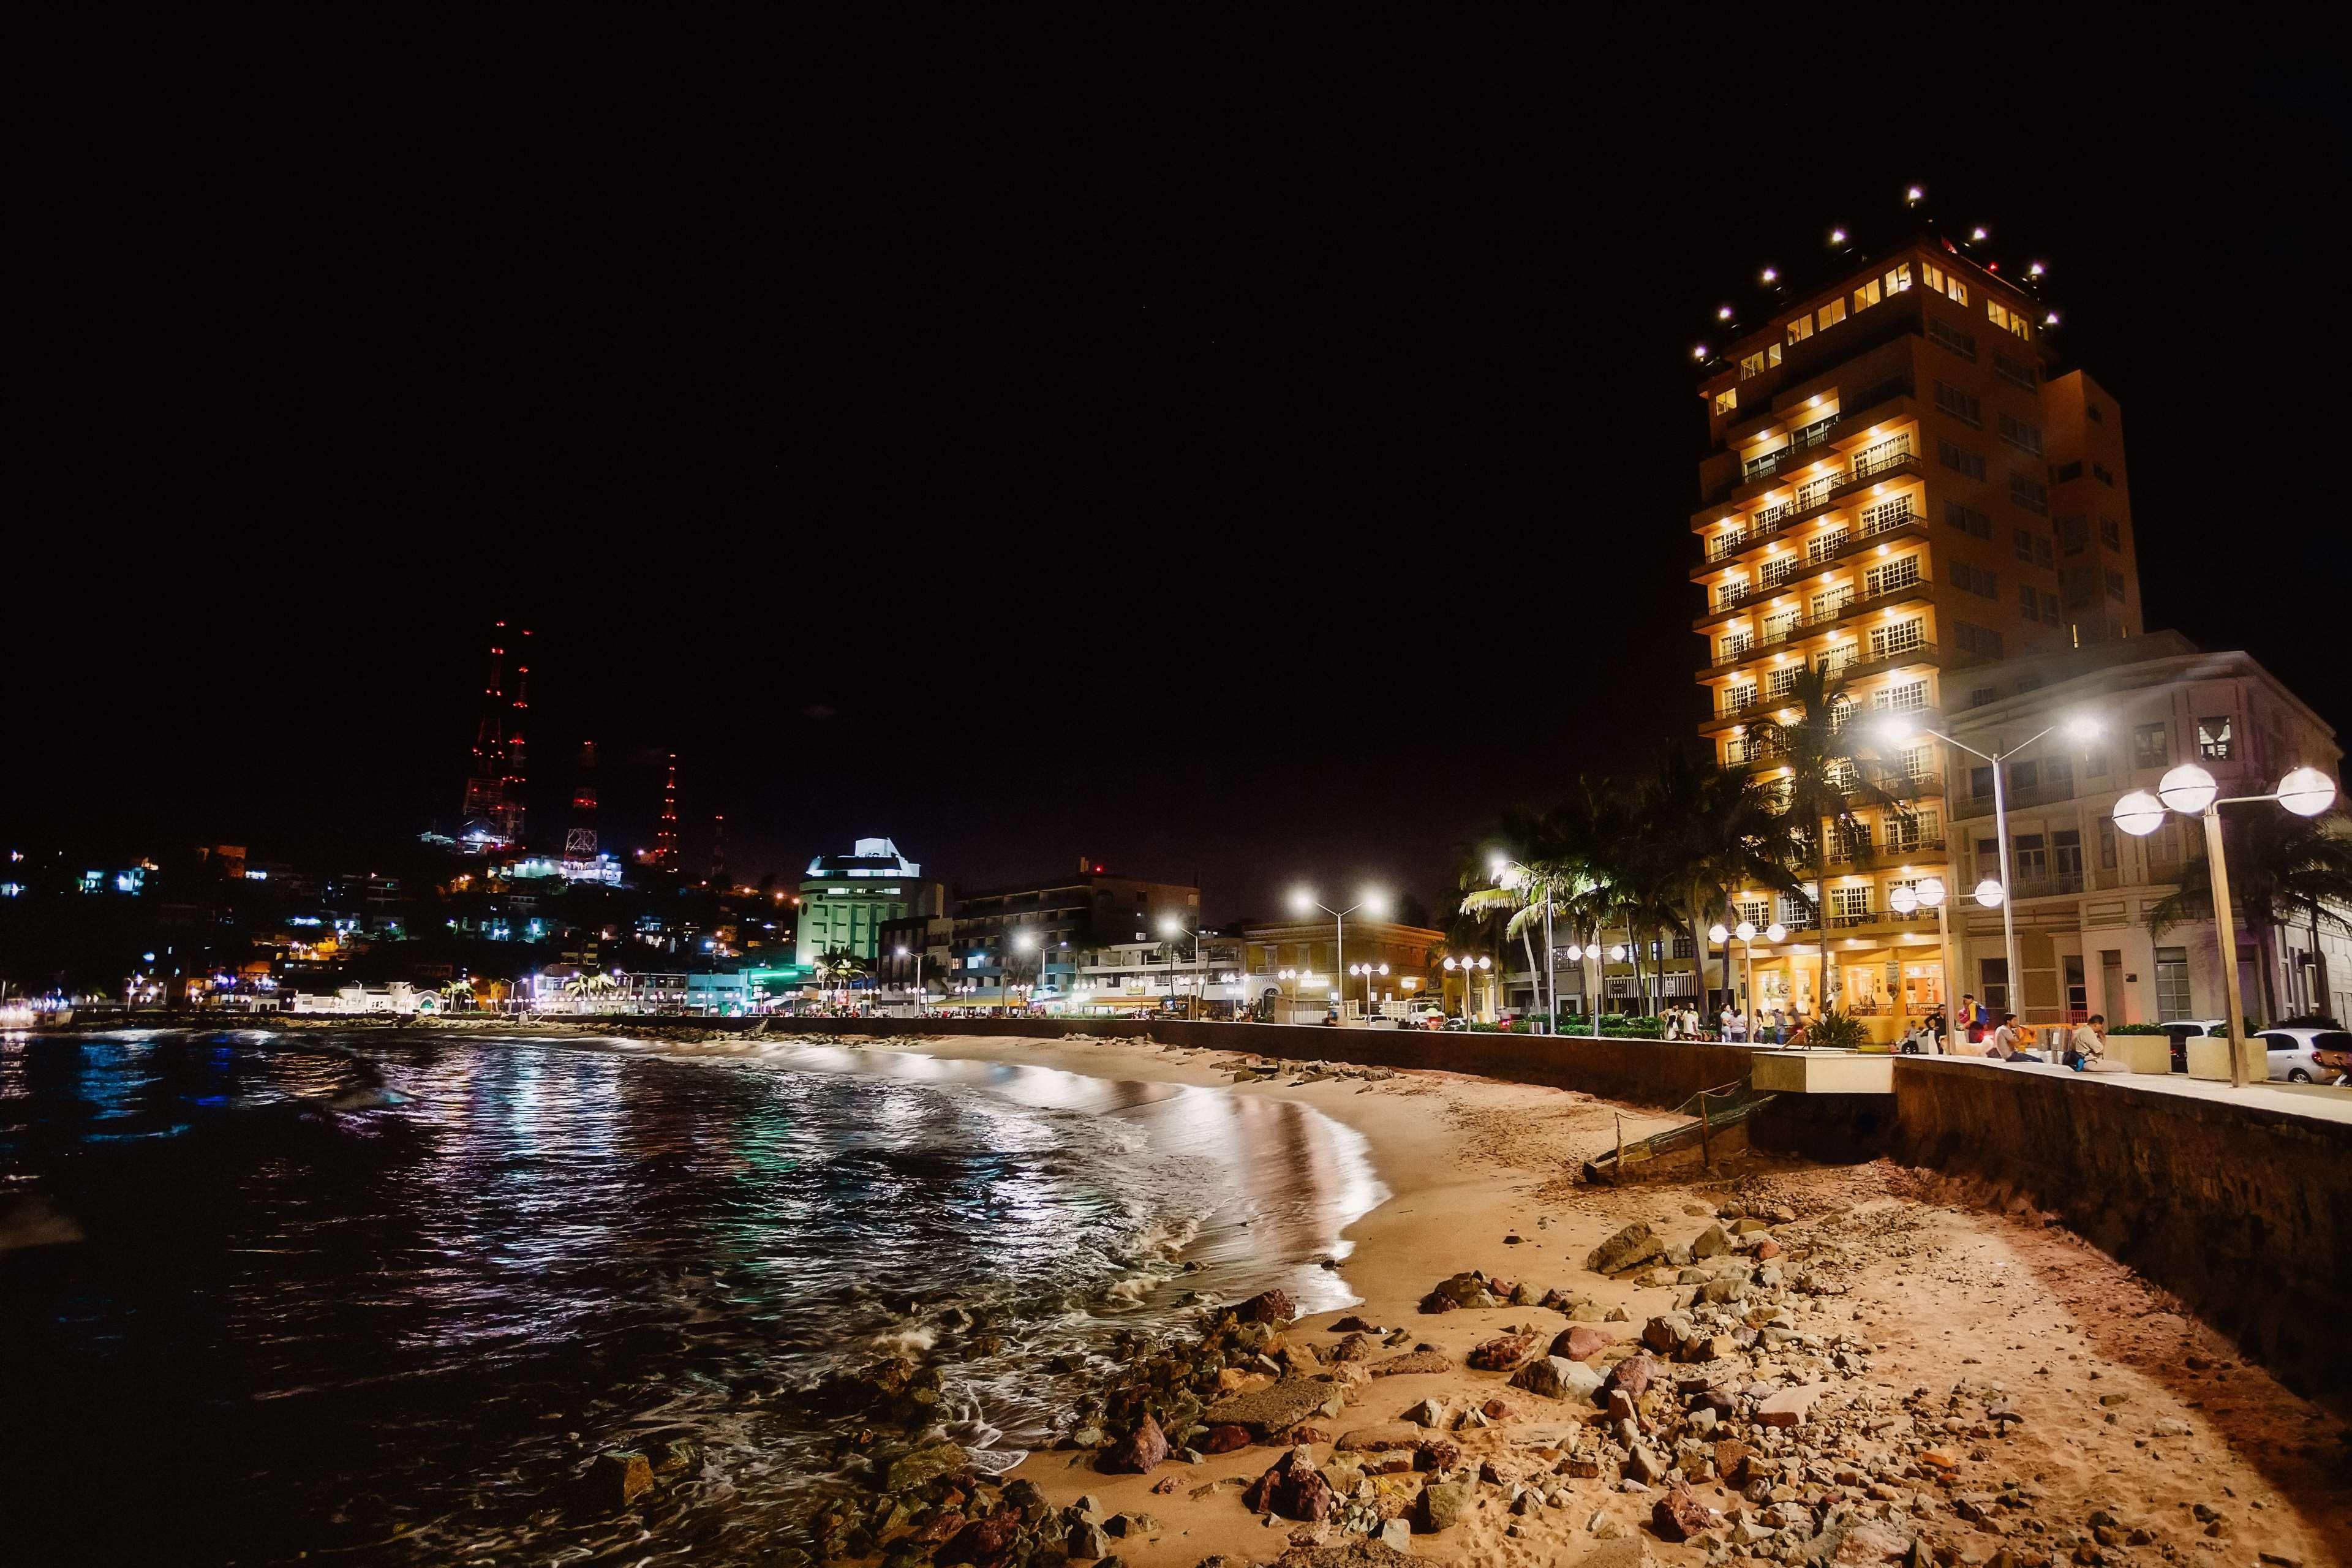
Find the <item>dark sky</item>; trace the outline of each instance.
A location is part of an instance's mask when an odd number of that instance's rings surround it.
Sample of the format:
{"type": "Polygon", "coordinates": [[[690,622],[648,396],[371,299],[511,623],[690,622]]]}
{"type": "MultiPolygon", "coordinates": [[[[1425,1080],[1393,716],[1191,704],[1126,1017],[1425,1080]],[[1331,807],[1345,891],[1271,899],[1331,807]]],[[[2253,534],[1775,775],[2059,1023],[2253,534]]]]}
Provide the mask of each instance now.
{"type": "Polygon", "coordinates": [[[1694,468],[1703,430],[1689,351],[1763,262],[1802,267],[1832,224],[1882,220],[1916,181],[1935,214],[2049,263],[2067,353],[2123,403],[2149,623],[2254,653],[2347,733],[2338,223],[2348,171],[2345,78],[2285,68],[2203,79],[2200,95],[1969,97],[1919,127],[1859,125],[1817,164],[1765,152],[1669,93],[1330,105],[1229,93],[1112,106],[881,100],[680,115],[673,107],[286,121],[234,110],[93,157],[111,177],[59,181],[19,235],[43,280],[16,413],[20,470],[5,698],[13,746],[0,832],[147,850],[215,838],[345,862],[457,810],[487,622],[499,613],[536,627],[534,768],[551,836],[581,736],[604,750],[607,841],[644,843],[665,750],[677,751],[690,865],[723,810],[740,875],[886,833],[942,878],[976,887],[1095,856],[1135,874],[1202,881],[1211,919],[1273,911],[1286,886],[1440,888],[1460,851],[1500,809],[1691,743],[1694,468]]]}

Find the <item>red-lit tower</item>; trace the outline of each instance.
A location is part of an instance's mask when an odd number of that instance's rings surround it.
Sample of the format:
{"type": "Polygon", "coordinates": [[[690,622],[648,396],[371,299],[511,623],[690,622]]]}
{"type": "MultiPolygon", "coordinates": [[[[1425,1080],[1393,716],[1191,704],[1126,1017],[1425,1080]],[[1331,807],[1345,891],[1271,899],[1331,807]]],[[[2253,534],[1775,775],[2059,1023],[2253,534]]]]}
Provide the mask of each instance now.
{"type": "Polygon", "coordinates": [[[520,840],[521,823],[520,787],[523,768],[524,744],[519,716],[527,707],[521,686],[528,666],[518,668],[516,690],[510,696],[507,689],[508,647],[507,623],[496,621],[489,647],[481,712],[463,803],[460,843],[471,853],[485,853],[511,847],[520,840]]]}
{"type": "Polygon", "coordinates": [[[677,784],[675,753],[670,753],[662,809],[657,827],[656,847],[650,858],[658,870],[674,875],[678,871],[678,855],[677,824],[677,784]]]}
{"type": "Polygon", "coordinates": [[[528,681],[530,630],[521,629],[511,703],[509,707],[502,777],[505,836],[510,847],[520,848],[524,841],[527,754],[525,730],[529,721],[528,681]]]}
{"type": "Polygon", "coordinates": [[[572,820],[567,828],[562,857],[568,861],[593,861],[599,853],[599,838],[595,820],[598,800],[595,784],[595,742],[583,740],[572,801],[572,820]]]}

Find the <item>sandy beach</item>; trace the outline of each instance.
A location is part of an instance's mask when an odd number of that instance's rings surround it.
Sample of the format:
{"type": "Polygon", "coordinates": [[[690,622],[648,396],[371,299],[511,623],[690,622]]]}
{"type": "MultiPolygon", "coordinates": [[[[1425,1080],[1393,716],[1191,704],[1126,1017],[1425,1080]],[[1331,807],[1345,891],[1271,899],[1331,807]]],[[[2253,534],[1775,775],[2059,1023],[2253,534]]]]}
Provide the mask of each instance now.
{"type": "MultiPolygon", "coordinates": [[[[1118,1561],[1140,1568],[1349,1550],[1354,1561],[1391,1561],[1378,1541],[1244,1506],[1242,1490],[1291,1450],[1357,1489],[1369,1508],[1419,1522],[1389,1531],[1411,1555],[1457,1563],[1704,1562],[1740,1556],[1870,1562],[1891,1543],[1947,1563],[2201,1562],[2312,1565],[2352,1561],[2352,1500],[2343,1419],[2294,1395],[2126,1269],[2035,1212],[1985,1212],[1948,1184],[1883,1163],[1840,1169],[1757,1160],[1716,1182],[1615,1190],[1579,1183],[1583,1159],[1675,1120],[1578,1094],[1438,1073],[1323,1078],[1297,1068],[1235,1084],[1234,1054],[1138,1042],[939,1037],[859,1047],[1050,1067],[1095,1077],[1225,1086],[1231,1094],[1291,1096],[1363,1134],[1390,1198],[1352,1226],[1340,1273],[1358,1304],[1276,1329],[1265,1366],[1333,1377],[1339,1414],[1192,1463],[1173,1457],[1143,1474],[1104,1474],[1093,1448],[1042,1450],[1015,1470],[1066,1521],[1083,1499],[1118,1561]],[[1782,1281],[1736,1304],[1767,1327],[1694,1365],[1690,1340],[1650,1362],[1658,1382],[1615,1418],[1591,1397],[1551,1399],[1465,1361],[1489,1341],[1538,1361],[1570,1312],[1524,1301],[1550,1293],[1613,1342],[1589,1361],[1604,1372],[1650,1342],[1671,1343],[1705,1292],[1672,1260],[1608,1277],[1585,1267],[1593,1249],[1633,1222],[1648,1222],[1664,1246],[1684,1248],[1721,1222],[1738,1231],[1736,1273],[1782,1281]],[[1696,1436],[1672,1405],[1711,1384],[1759,1398],[1781,1386],[1814,1391],[1800,1421],[1727,1450],[1706,1416],[1696,1436]],[[1393,1431],[1410,1409],[1431,1422],[1441,1472],[1358,1475],[1343,1449],[1393,1431]],[[1344,1372],[1339,1321],[1371,1325],[1376,1356],[1427,1348],[1446,1369],[1367,1378],[1344,1372]],[[1433,1286],[1470,1269],[1529,1286],[1517,1304],[1421,1311],[1433,1286]],[[1684,1483],[1704,1513],[1690,1541],[1666,1540],[1653,1522],[1661,1500],[1684,1483]],[[1418,1492],[1440,1480],[1468,1480],[1433,1531],[1418,1492]],[[1708,1471],[1741,1447],[1761,1447],[1738,1478],[1708,1471]],[[1814,1534],[1832,1516],[1881,1533],[1814,1534]],[[1621,1461],[1611,1434],[1645,1450],[1621,1461]]],[[[1233,1381],[1243,1392],[1278,1381],[1268,1373],[1233,1381]]]]}

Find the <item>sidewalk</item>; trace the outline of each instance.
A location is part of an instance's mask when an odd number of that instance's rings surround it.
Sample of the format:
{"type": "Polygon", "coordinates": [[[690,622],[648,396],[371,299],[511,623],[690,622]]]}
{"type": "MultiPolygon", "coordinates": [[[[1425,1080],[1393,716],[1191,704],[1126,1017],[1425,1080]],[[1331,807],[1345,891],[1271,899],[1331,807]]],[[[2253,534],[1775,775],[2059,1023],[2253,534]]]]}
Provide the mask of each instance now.
{"type": "Polygon", "coordinates": [[[2131,1092],[2164,1094],[2219,1101],[2336,1122],[2352,1123],[2352,1089],[2263,1081],[2235,1089],[2226,1082],[2195,1079],[2178,1072],[2163,1075],[2108,1072],[2076,1073],[2058,1064],[2001,1063],[1986,1057],[1943,1056],[1898,1058],[1902,1060],[1953,1062],[1990,1071],[2052,1076],[2131,1092]]]}

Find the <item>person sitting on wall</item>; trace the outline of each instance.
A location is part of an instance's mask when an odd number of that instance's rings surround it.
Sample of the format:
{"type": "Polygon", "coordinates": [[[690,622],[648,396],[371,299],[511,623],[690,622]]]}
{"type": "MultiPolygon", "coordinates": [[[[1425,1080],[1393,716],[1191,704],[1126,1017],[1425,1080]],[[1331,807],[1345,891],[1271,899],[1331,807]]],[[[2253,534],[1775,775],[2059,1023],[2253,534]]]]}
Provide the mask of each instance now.
{"type": "Polygon", "coordinates": [[[2016,1026],[2016,1015],[2005,1012],[1993,1037],[1992,1054],[2005,1062],[2043,1064],[2044,1058],[2038,1054],[2024,1047],[2030,1043],[2030,1037],[2016,1026]]]}
{"type": "Polygon", "coordinates": [[[2064,1064],[2077,1071],[2094,1071],[2107,1070],[2105,1059],[2105,1019],[2103,1015],[2095,1014],[2073,1031],[2063,1058],[2064,1064]]]}

